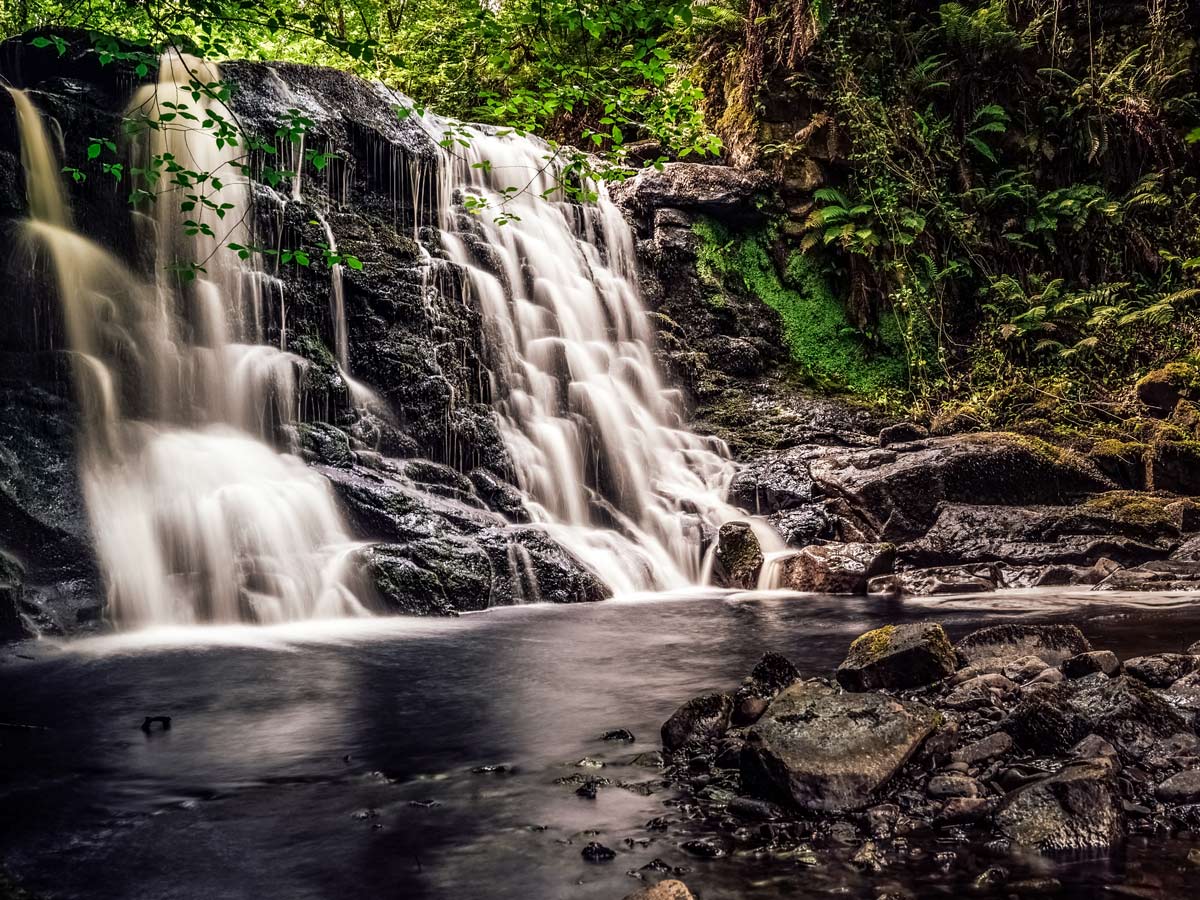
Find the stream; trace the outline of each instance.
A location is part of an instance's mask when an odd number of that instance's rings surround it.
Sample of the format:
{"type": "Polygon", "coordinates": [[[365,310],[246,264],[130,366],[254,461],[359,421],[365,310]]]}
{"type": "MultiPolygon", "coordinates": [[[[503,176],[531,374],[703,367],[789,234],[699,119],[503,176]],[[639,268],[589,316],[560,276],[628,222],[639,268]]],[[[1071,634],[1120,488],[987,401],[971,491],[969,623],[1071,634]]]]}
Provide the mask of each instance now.
{"type": "MultiPolygon", "coordinates": [[[[1076,621],[1096,646],[1127,656],[1183,648],[1200,637],[1200,603],[1172,595],[1106,596],[1044,591],[916,601],[697,592],[575,606],[523,605],[458,618],[315,621],[288,625],[164,629],[7,647],[0,659],[0,846],[7,871],[34,894],[66,898],[532,898],[621,898],[641,884],[629,874],[656,858],[687,871],[681,876],[704,899],[956,894],[986,865],[933,865],[933,853],[907,867],[862,875],[832,857],[807,866],[794,859],[738,854],[714,860],[691,858],[680,848],[689,826],[678,822],[662,833],[645,829],[649,819],[678,816],[657,770],[628,764],[636,754],[659,749],[658,727],[683,700],[706,690],[732,688],[767,649],[788,655],[806,675],[828,675],[857,633],[880,624],[929,619],[941,622],[953,638],[998,621],[1076,621]],[[582,773],[614,781],[589,801],[555,780],[582,773]],[[592,839],[618,851],[611,863],[586,863],[579,852],[592,839]],[[148,715],[171,715],[170,730],[140,730],[148,715]],[[636,743],[601,741],[604,731],[632,730],[636,743]],[[606,763],[603,769],[576,767],[585,757],[606,763]]],[[[1157,839],[1147,849],[1135,838],[1109,859],[1002,863],[1060,879],[1068,896],[1090,897],[1107,887],[1141,896],[1191,896],[1200,884],[1200,867],[1186,863],[1188,845],[1157,839]]],[[[979,850],[947,843],[960,856],[979,850]]]]}

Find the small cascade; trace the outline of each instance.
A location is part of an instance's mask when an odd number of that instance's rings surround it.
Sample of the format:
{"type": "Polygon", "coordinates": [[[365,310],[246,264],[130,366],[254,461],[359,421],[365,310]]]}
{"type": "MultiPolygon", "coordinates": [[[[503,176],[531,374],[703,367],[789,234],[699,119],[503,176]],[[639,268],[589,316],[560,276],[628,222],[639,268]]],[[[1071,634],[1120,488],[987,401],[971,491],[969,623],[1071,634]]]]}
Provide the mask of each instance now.
{"type": "MultiPolygon", "coordinates": [[[[114,618],[123,625],[248,621],[270,622],[365,613],[352,588],[347,557],[353,547],[327,482],[297,459],[272,448],[290,432],[298,414],[297,380],[304,360],[264,343],[264,293],[272,290],[272,281],[225,247],[230,242],[250,243],[240,220],[213,222],[216,235],[186,234],[180,191],[165,184],[146,185],[160,194],[149,215],[138,217],[141,233],[153,253],[153,276],[143,278],[73,228],[57,162],[40,117],[27,94],[11,89],[17,107],[31,218],[24,230],[31,252],[47,260],[56,279],[82,415],[80,462],[85,495],[114,618]],[[191,281],[178,277],[177,263],[202,260],[204,269],[191,281]]],[[[146,130],[130,149],[134,165],[145,168],[154,157],[169,154],[184,168],[219,176],[225,185],[219,198],[244,209],[251,199],[230,147],[218,147],[212,136],[177,123],[146,130]]],[[[164,55],[157,83],[139,87],[128,110],[129,118],[157,120],[174,103],[208,112],[208,100],[194,101],[190,84],[218,81],[217,67],[183,54],[164,55]]]]}
{"type": "MultiPolygon", "coordinates": [[[[599,196],[594,204],[571,203],[560,188],[552,150],[540,140],[469,128],[469,146],[445,151],[440,174],[441,229],[444,251],[464,272],[468,302],[477,305],[486,320],[492,381],[502,432],[532,518],[593,568],[617,592],[672,588],[698,583],[702,575],[702,547],[722,522],[743,515],[723,500],[734,466],[722,441],[694,434],[685,427],[677,393],[663,383],[653,356],[651,329],[638,293],[632,232],[601,185],[589,185],[599,196]],[[484,211],[475,217],[463,211],[466,197],[484,211]],[[486,243],[486,255],[471,249],[486,243]]],[[[451,124],[428,114],[423,120],[436,138],[451,124]]]]}
{"type": "MultiPolygon", "coordinates": [[[[331,265],[330,304],[330,312],[334,328],[335,342],[335,352],[339,367],[346,374],[350,374],[348,332],[345,303],[343,266],[339,263],[331,265]]],[[[317,217],[324,231],[330,253],[336,254],[338,250],[335,236],[325,216],[318,212],[317,217]]]]}

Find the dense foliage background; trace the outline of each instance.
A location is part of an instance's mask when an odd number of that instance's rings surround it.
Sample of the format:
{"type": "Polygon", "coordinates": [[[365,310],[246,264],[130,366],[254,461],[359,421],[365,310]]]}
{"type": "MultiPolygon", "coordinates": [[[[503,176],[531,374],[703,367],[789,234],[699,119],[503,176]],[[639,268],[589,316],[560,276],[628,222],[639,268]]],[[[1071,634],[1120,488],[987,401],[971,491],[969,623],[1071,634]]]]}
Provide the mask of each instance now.
{"type": "MultiPolygon", "coordinates": [[[[1171,380],[1199,383],[1197,336],[1200,331],[1200,9],[1179,0],[620,0],[326,0],[294,4],[267,0],[180,0],[137,4],[19,0],[0,9],[0,31],[6,35],[45,25],[82,27],[151,51],[170,42],[209,56],[279,58],[346,67],[384,82],[445,114],[536,131],[561,145],[600,153],[599,171],[614,177],[662,160],[712,158],[777,174],[783,205],[768,226],[747,232],[702,223],[702,275],[715,291],[755,297],[779,311],[796,372],[807,381],[873,402],[983,425],[1039,422],[1060,435],[1084,432],[1140,442],[1147,427],[1130,409],[1134,383],[1149,371],[1173,363],[1171,380]]],[[[1172,423],[1191,439],[1196,424],[1172,423]]]]}

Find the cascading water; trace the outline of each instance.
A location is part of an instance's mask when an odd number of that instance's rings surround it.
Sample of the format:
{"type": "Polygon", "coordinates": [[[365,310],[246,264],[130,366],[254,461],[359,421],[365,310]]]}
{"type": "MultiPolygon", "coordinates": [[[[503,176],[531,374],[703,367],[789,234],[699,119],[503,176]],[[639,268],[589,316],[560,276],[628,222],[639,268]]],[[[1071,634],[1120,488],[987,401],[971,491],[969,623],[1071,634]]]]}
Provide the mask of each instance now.
{"type": "MultiPolygon", "coordinates": [[[[491,347],[492,394],[496,398],[502,432],[533,519],[588,564],[617,592],[681,587],[701,581],[703,538],[726,520],[744,515],[723,501],[734,468],[723,442],[691,433],[683,423],[678,393],[663,386],[653,355],[650,325],[638,294],[632,232],[601,185],[595,204],[572,203],[560,188],[552,149],[537,139],[470,129],[467,148],[455,143],[443,158],[440,187],[442,243],[449,257],[463,269],[467,288],[486,319],[491,347]],[[467,216],[461,203],[468,195],[486,206],[483,215],[467,216]],[[487,256],[499,263],[486,264],[471,248],[480,239],[488,245],[487,256]]],[[[425,125],[439,136],[451,123],[427,115],[425,125]]]]}
{"type": "MultiPolygon", "coordinates": [[[[306,361],[285,351],[282,285],[226,247],[251,242],[242,223],[253,202],[233,149],[170,115],[183,106],[202,116],[219,112],[193,88],[220,80],[216,66],[178,53],[164,55],[157,83],[139,87],[126,113],[130,121],[154,122],[131,147],[131,170],[147,171],[157,160],[223,180],[219,201],[233,204],[230,223],[211,221],[219,234],[197,231],[179,200],[196,186],[148,182],[141,186],[160,195],[136,226],[153,258],[153,276],[141,276],[74,229],[57,162],[41,118],[27,95],[15,90],[31,218],[25,229],[30,247],[47,258],[55,275],[82,414],[80,461],[88,508],[115,618],[124,625],[233,621],[271,622],[366,612],[351,588],[354,549],[326,480],[275,445],[289,446],[299,412],[298,379],[306,361]],[[265,345],[268,314],[281,334],[279,346],[265,345]],[[178,263],[201,264],[192,280],[180,278],[178,263]]],[[[426,254],[431,276],[457,267],[462,278],[433,278],[430,285],[457,285],[484,316],[490,378],[501,431],[531,518],[592,569],[616,593],[684,587],[708,576],[702,551],[721,522],[745,516],[722,499],[734,467],[722,442],[694,434],[684,426],[679,395],[663,383],[654,360],[650,324],[638,294],[632,233],[601,185],[594,203],[576,203],[562,192],[552,149],[535,139],[455,126],[470,144],[443,152],[434,186],[410,160],[415,235],[421,236],[421,196],[437,197],[442,259],[426,254]],[[464,210],[467,195],[490,210],[476,217],[464,210]]],[[[381,405],[370,389],[351,378],[343,274],[335,264],[330,279],[330,309],[338,367],[358,405],[381,405]]],[[[541,591],[528,549],[513,543],[508,560],[518,600],[538,600],[541,591]]],[[[322,211],[314,210],[331,252],[338,252],[334,231],[322,211]]],[[[451,124],[428,114],[420,120],[434,135],[451,124]]],[[[299,161],[291,201],[302,202],[299,161]]],[[[776,549],[764,532],[764,550],[776,549]]]]}
{"type": "MultiPolygon", "coordinates": [[[[231,242],[247,242],[240,222],[230,222],[225,233],[187,235],[178,190],[161,188],[151,214],[141,218],[146,240],[154,249],[154,279],[139,278],[112,255],[73,230],[57,164],[43,124],[28,96],[14,89],[31,216],[25,231],[33,252],[47,256],[57,282],[82,414],[80,462],[89,512],[114,618],[126,625],[248,620],[268,622],[365,613],[349,586],[348,558],[354,548],[326,481],[294,457],[276,452],[269,443],[286,434],[296,415],[299,358],[262,343],[262,276],[224,247],[231,242]],[[189,283],[173,273],[175,263],[201,260],[205,271],[189,283]]],[[[244,209],[249,197],[234,165],[233,149],[219,146],[212,136],[161,117],[169,108],[206,106],[193,100],[191,84],[217,81],[217,67],[174,52],[163,57],[158,82],[139,89],[128,114],[159,121],[132,150],[140,167],[165,154],[185,169],[218,175],[225,183],[222,200],[244,209]]]]}

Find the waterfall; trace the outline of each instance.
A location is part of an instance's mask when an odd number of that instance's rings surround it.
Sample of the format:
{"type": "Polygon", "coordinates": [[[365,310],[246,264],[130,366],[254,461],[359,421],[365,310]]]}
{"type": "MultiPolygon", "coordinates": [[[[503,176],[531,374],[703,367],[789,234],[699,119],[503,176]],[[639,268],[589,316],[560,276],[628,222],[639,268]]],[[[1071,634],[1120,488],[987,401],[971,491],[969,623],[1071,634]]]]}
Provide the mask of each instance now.
{"type": "Polygon", "coordinates": [[[262,292],[267,279],[225,247],[230,242],[248,243],[240,217],[248,211],[249,195],[231,147],[162,114],[181,105],[211,113],[209,102],[193,99],[191,84],[218,81],[216,66],[172,52],[162,58],[158,82],[139,88],[127,114],[164,122],[144,133],[131,148],[134,165],[144,169],[165,153],[181,168],[221,178],[220,201],[234,203],[233,222],[206,216],[215,233],[189,233],[184,221],[200,219],[204,210],[182,211],[181,195],[198,189],[170,185],[166,177],[143,185],[159,194],[148,215],[139,217],[142,238],[153,251],[153,278],[139,277],[115,257],[73,229],[57,162],[40,117],[27,94],[10,88],[16,104],[31,218],[24,233],[32,252],[47,260],[56,279],[81,411],[80,463],[85,495],[113,617],[123,625],[245,621],[269,622],[365,613],[349,584],[347,552],[354,547],[326,481],[296,458],[272,447],[291,431],[297,414],[296,381],[304,360],[263,343],[262,292]],[[193,281],[181,278],[174,265],[188,260],[203,262],[193,281]]]}
{"type": "MultiPolygon", "coordinates": [[[[485,318],[491,354],[489,362],[502,433],[532,518],[594,569],[617,592],[682,587],[702,580],[702,546],[722,521],[744,516],[723,500],[734,468],[723,441],[694,434],[684,424],[679,394],[664,384],[653,356],[651,326],[639,296],[632,232],[600,184],[585,186],[596,193],[595,202],[574,203],[563,193],[552,148],[534,138],[468,127],[467,148],[448,140],[440,173],[441,232],[444,251],[465,273],[466,290],[485,318]],[[475,216],[463,211],[466,198],[482,212],[475,216]],[[471,247],[485,241],[489,263],[471,247]]],[[[429,115],[423,119],[435,137],[457,124],[429,115]]]]}

